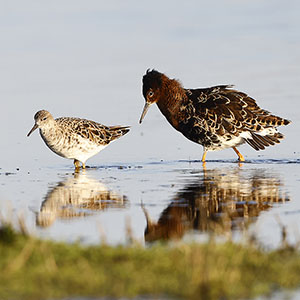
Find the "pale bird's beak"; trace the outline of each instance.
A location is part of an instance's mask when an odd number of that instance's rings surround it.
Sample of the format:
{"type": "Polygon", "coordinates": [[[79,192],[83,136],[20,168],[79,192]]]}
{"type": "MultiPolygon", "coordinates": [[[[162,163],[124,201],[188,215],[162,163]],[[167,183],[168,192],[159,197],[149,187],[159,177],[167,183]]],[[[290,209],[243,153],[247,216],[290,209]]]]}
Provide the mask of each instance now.
{"type": "Polygon", "coordinates": [[[143,110],[142,114],[140,118],[139,123],[141,124],[143,119],[145,116],[151,104],[152,103],[146,102],[144,107],[143,110]]]}
{"type": "Polygon", "coordinates": [[[39,127],[37,126],[39,125],[35,124],[27,135],[27,137],[29,137],[31,133],[37,129],[39,127]]]}

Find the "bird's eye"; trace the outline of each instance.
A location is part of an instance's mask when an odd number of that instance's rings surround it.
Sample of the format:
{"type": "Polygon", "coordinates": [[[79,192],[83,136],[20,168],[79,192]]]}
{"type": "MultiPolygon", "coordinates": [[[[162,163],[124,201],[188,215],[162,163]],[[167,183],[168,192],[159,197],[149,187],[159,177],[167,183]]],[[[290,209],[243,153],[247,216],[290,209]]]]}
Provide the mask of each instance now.
{"type": "Polygon", "coordinates": [[[154,93],[152,90],[148,92],[148,96],[151,97],[153,97],[154,93]]]}
{"type": "Polygon", "coordinates": [[[45,117],[41,120],[44,121],[48,118],[46,117],[45,117]]]}

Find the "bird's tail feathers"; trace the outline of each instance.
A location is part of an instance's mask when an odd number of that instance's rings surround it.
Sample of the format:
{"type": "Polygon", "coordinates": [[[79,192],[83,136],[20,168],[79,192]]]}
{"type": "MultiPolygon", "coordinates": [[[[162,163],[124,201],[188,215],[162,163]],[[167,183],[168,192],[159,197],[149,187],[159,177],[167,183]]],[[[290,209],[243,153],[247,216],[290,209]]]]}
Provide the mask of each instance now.
{"type": "Polygon", "coordinates": [[[112,134],[115,135],[117,137],[122,136],[129,132],[130,130],[130,126],[122,126],[116,125],[118,126],[113,126],[109,127],[110,131],[114,133],[112,134]]]}
{"type": "Polygon", "coordinates": [[[269,126],[276,127],[284,125],[287,125],[291,123],[291,121],[274,115],[269,115],[265,116],[261,116],[259,120],[259,124],[263,126],[269,126]]]}
{"type": "Polygon", "coordinates": [[[281,141],[284,137],[285,136],[281,133],[277,132],[271,133],[273,134],[262,135],[258,133],[251,132],[251,137],[244,140],[248,143],[248,144],[256,150],[262,150],[269,146],[274,145],[277,143],[280,143],[280,139],[281,141]]]}

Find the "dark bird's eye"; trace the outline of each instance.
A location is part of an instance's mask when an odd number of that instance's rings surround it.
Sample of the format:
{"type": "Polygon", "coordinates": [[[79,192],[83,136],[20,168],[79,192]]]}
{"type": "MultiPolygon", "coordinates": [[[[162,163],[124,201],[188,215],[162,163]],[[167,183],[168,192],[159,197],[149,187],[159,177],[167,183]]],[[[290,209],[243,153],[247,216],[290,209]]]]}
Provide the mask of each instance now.
{"type": "Polygon", "coordinates": [[[48,118],[46,117],[45,117],[41,120],[44,121],[48,118]]]}
{"type": "Polygon", "coordinates": [[[151,97],[155,94],[154,93],[153,91],[149,91],[148,94],[149,97],[151,97]]]}

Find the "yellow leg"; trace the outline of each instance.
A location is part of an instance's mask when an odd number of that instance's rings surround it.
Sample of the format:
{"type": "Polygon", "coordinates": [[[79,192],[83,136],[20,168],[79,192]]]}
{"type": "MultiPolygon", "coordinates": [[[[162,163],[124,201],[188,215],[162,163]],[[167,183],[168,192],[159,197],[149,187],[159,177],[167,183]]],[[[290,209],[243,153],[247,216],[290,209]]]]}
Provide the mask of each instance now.
{"type": "Polygon", "coordinates": [[[75,171],[79,171],[80,167],[80,162],[78,160],[74,159],[74,161],[75,171]]]}
{"type": "Polygon", "coordinates": [[[239,159],[240,162],[244,162],[245,160],[242,154],[238,151],[236,147],[232,147],[236,154],[238,155],[239,159]]]}
{"type": "Polygon", "coordinates": [[[82,168],[85,169],[86,168],[85,163],[82,163],[82,168]]]}
{"type": "Polygon", "coordinates": [[[206,157],[207,151],[204,151],[203,154],[202,158],[202,162],[205,163],[205,159],[206,157]]]}

